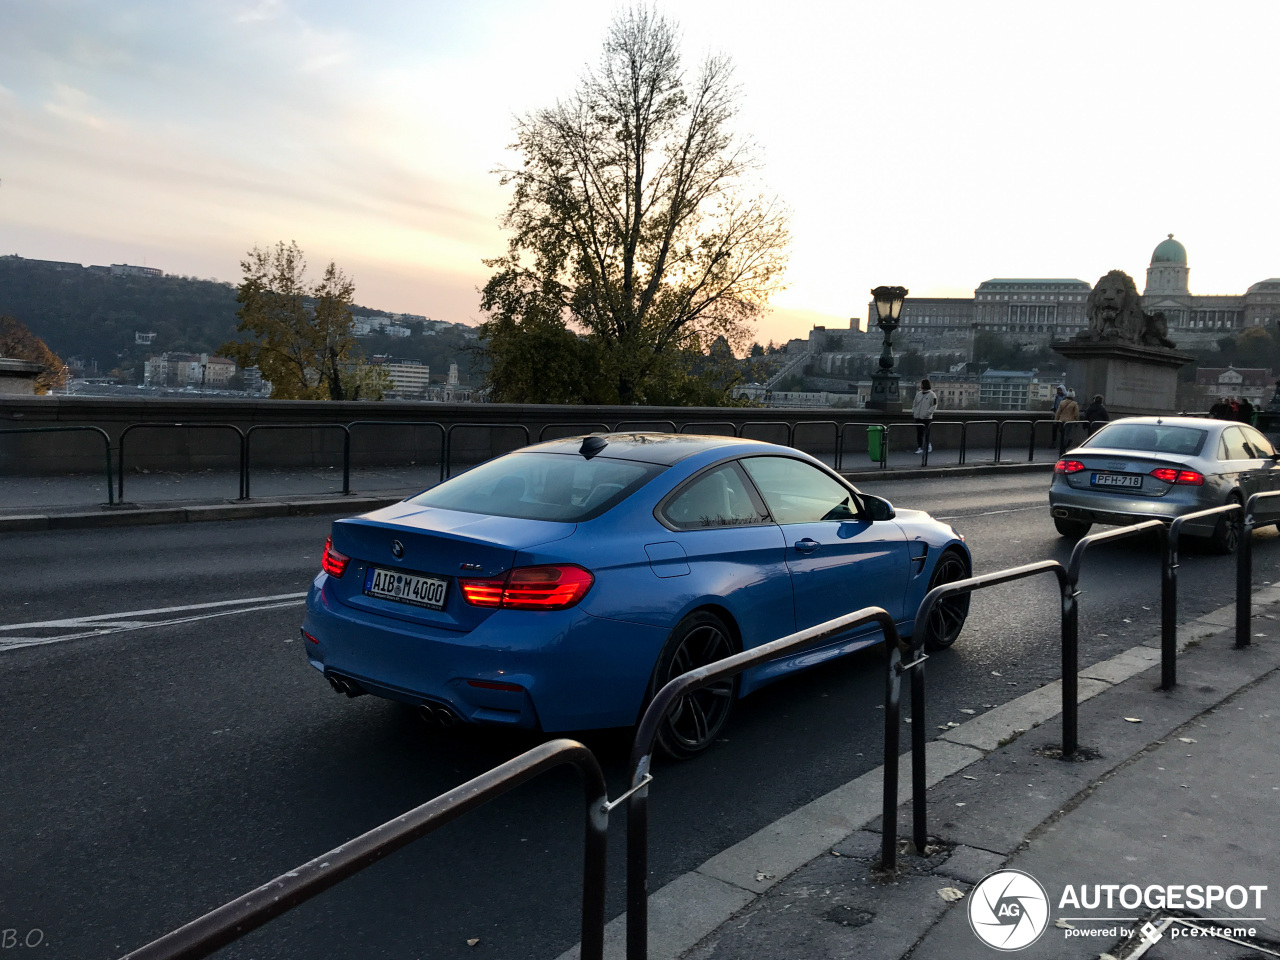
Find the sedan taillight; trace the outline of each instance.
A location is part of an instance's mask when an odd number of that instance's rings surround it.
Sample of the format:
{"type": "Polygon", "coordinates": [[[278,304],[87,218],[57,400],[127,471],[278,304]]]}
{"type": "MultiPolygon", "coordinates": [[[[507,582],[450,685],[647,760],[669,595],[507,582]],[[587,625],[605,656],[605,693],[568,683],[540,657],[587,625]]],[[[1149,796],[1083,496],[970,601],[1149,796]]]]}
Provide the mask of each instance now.
{"type": "Polygon", "coordinates": [[[344,574],[350,558],[336,550],[332,544],[332,537],[326,538],[322,559],[322,567],[325,573],[336,578],[341,578],[344,574]]]}
{"type": "Polygon", "coordinates": [[[1204,475],[1194,470],[1181,470],[1170,468],[1158,468],[1151,471],[1150,475],[1166,483],[1199,486],[1204,484],[1204,475]]]}
{"type": "Polygon", "coordinates": [[[588,571],[576,565],[558,564],[514,568],[503,577],[482,579],[460,579],[458,583],[464,598],[472,605],[482,607],[547,611],[565,609],[578,603],[586,594],[594,583],[594,576],[588,571]]]}
{"type": "Polygon", "coordinates": [[[1066,474],[1076,473],[1086,469],[1084,464],[1078,460],[1060,459],[1055,465],[1055,473],[1066,474]]]}

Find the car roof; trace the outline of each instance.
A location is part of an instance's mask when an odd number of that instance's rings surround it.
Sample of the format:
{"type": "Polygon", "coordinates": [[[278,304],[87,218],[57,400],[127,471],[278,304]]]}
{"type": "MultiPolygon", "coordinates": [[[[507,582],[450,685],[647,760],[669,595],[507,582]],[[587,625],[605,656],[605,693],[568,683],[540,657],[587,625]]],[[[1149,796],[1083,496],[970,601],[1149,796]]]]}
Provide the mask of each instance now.
{"type": "Polygon", "coordinates": [[[598,455],[606,458],[654,463],[669,466],[694,455],[713,450],[721,450],[724,454],[761,452],[778,449],[777,445],[755,440],[726,436],[664,433],[659,431],[585,434],[541,443],[519,449],[516,453],[535,452],[578,455],[585,436],[598,436],[608,442],[598,455]]]}
{"type": "Polygon", "coordinates": [[[1210,429],[1238,424],[1234,421],[1225,421],[1207,418],[1182,416],[1135,416],[1114,420],[1103,426],[1108,426],[1120,423],[1140,425],[1159,425],[1187,427],[1201,429],[1210,429]]]}

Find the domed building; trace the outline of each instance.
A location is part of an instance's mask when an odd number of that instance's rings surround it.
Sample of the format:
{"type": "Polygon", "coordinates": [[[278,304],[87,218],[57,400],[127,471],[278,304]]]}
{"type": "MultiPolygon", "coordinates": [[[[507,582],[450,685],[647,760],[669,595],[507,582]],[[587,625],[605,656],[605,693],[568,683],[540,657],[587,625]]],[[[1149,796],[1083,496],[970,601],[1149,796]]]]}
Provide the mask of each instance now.
{"type": "Polygon", "coordinates": [[[1149,313],[1162,312],[1167,319],[1170,337],[1181,347],[1201,347],[1214,345],[1218,339],[1254,326],[1263,326],[1280,320],[1280,279],[1265,280],[1255,284],[1243,295],[1192,295],[1189,290],[1189,268],[1186,248],[1171,233],[1152,251],[1143,298],[1144,309],[1149,313]]]}

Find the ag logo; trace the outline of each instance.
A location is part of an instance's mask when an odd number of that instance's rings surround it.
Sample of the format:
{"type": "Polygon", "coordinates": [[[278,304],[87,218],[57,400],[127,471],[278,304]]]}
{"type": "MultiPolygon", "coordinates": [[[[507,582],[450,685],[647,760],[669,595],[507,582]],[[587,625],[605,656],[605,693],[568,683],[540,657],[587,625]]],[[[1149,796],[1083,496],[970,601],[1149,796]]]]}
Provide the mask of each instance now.
{"type": "Polygon", "coordinates": [[[1002,870],[987,876],[976,886],[967,899],[969,922],[975,934],[986,944],[998,950],[1013,951],[1024,949],[1040,938],[1048,924],[1048,898],[1044,889],[1031,875],[1015,870],[1002,870]]]}

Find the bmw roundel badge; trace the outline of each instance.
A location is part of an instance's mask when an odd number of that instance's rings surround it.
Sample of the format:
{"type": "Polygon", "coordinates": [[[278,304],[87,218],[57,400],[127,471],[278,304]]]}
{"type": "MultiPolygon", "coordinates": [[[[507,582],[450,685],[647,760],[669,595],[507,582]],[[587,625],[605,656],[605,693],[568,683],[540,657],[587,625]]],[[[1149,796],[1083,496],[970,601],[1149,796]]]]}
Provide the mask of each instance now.
{"type": "Polygon", "coordinates": [[[391,546],[392,555],[397,559],[403,558],[404,554],[404,545],[398,540],[393,540],[391,546]]]}

